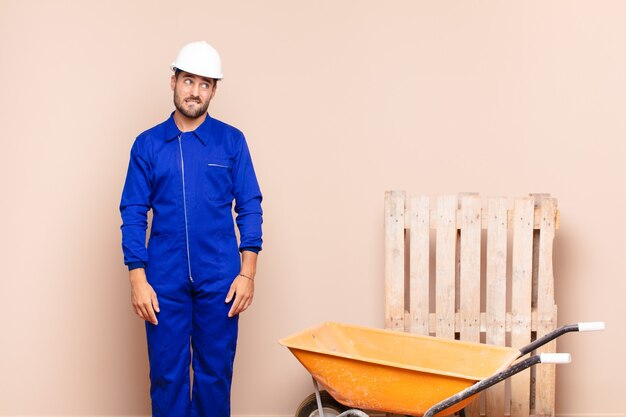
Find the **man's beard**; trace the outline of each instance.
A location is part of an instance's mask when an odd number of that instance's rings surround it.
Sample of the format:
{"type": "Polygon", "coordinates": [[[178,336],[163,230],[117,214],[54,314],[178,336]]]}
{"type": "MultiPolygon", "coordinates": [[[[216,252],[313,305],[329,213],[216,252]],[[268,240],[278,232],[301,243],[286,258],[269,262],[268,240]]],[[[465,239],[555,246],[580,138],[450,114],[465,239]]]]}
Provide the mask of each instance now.
{"type": "MultiPolygon", "coordinates": [[[[184,99],[181,99],[175,92],[174,97],[174,103],[176,108],[180,113],[189,118],[194,119],[199,117],[206,113],[209,106],[209,101],[205,102],[202,106],[196,107],[193,109],[188,109],[184,107],[184,99]]],[[[187,97],[188,99],[192,97],[187,97]]]]}

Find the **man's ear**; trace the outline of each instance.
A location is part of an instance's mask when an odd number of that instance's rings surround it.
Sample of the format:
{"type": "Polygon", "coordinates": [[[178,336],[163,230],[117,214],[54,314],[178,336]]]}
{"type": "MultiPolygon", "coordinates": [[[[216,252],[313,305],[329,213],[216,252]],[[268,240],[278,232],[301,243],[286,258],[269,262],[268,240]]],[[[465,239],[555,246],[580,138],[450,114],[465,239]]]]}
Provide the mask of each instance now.
{"type": "Polygon", "coordinates": [[[211,100],[215,96],[217,88],[217,84],[218,84],[217,80],[215,80],[214,83],[211,95],[211,100]]]}
{"type": "Polygon", "coordinates": [[[176,76],[172,74],[170,82],[171,90],[173,91],[175,90],[176,80],[176,76]]]}

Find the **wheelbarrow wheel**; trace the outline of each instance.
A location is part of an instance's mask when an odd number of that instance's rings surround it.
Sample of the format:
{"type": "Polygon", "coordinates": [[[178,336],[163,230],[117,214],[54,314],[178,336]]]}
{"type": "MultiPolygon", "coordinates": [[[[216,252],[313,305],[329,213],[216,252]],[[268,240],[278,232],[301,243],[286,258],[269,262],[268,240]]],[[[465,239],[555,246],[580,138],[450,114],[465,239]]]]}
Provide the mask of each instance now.
{"type": "MultiPolygon", "coordinates": [[[[335,417],[349,409],[338,402],[326,391],[320,391],[321,398],[324,415],[324,417],[335,417]]],[[[295,417],[320,417],[315,392],[304,399],[299,406],[295,414],[295,417]]]]}

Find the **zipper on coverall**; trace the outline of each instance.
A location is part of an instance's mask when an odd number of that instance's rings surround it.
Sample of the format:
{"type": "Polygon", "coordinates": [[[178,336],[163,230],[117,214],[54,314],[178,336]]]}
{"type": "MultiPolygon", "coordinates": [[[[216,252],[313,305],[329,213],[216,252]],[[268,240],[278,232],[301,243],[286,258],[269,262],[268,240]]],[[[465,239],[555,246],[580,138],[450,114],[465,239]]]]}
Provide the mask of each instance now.
{"type": "Polygon", "coordinates": [[[182,147],[182,139],[179,133],[178,138],[180,155],[181,165],[182,180],[183,202],[185,228],[186,246],[187,258],[189,281],[194,282],[192,277],[191,270],[190,257],[189,240],[188,223],[186,201],[185,179],[184,162],[182,147]]]}

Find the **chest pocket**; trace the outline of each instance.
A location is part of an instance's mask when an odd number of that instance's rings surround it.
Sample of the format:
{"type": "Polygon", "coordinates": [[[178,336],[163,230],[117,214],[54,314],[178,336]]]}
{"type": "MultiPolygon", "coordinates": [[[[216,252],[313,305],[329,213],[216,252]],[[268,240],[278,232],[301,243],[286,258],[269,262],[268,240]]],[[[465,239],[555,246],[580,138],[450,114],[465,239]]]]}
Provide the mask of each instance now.
{"type": "Polygon", "coordinates": [[[233,199],[232,164],[230,160],[212,159],[208,159],[204,166],[206,186],[205,192],[209,200],[218,201],[228,201],[233,199]]]}

